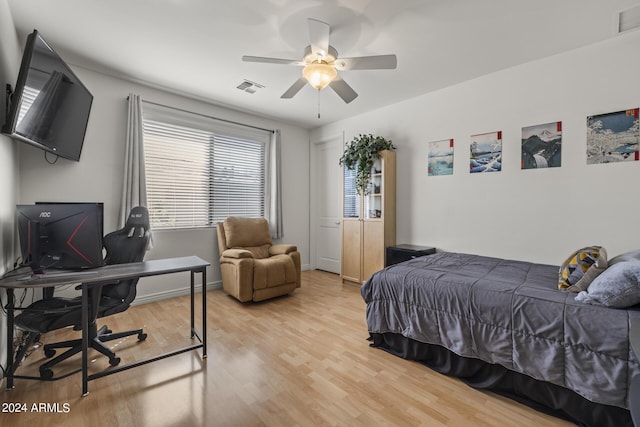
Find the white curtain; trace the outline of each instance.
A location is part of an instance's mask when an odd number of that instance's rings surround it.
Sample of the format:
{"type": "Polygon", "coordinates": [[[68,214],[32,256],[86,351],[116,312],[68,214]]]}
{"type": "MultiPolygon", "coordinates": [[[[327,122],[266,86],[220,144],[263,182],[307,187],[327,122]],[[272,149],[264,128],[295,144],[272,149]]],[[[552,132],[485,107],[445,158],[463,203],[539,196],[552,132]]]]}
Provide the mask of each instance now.
{"type": "Polygon", "coordinates": [[[142,113],[141,99],[139,95],[129,94],[128,101],[128,116],[127,123],[125,156],[124,161],[124,176],[123,189],[119,222],[120,226],[124,226],[132,208],[139,206],[147,207],[146,183],[145,172],[143,142],[142,113]]]}
{"type": "Polygon", "coordinates": [[[281,156],[281,134],[279,129],[276,129],[271,136],[266,152],[267,156],[266,166],[265,170],[266,174],[265,203],[265,215],[269,223],[272,239],[278,239],[282,238],[284,234],[282,217],[281,182],[281,170],[280,166],[281,156]]]}

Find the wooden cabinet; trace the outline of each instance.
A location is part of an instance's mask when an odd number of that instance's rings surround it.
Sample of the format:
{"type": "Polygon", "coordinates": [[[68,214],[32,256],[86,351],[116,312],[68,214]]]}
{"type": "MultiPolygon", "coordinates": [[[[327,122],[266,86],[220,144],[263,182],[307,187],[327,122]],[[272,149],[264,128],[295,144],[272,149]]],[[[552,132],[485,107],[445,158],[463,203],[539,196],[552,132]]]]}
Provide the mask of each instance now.
{"type": "Polygon", "coordinates": [[[385,247],[395,245],[396,225],[395,199],[396,181],[396,162],[395,151],[383,151],[380,158],[374,165],[369,185],[365,194],[358,195],[355,186],[355,171],[344,168],[343,180],[342,254],[341,265],[341,276],[343,280],[361,284],[369,278],[372,274],[385,267],[385,247]]]}

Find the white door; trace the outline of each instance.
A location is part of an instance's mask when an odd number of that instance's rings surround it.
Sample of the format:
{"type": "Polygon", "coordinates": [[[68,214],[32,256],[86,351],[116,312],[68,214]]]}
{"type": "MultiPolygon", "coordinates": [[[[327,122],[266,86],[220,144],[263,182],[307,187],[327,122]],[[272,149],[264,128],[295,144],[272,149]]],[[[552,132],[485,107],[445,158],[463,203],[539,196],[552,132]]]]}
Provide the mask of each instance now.
{"type": "Polygon", "coordinates": [[[315,143],[316,189],[313,203],[316,219],[315,223],[316,268],[335,273],[340,274],[341,246],[342,190],[342,167],[338,164],[343,151],[343,139],[341,135],[315,143]]]}

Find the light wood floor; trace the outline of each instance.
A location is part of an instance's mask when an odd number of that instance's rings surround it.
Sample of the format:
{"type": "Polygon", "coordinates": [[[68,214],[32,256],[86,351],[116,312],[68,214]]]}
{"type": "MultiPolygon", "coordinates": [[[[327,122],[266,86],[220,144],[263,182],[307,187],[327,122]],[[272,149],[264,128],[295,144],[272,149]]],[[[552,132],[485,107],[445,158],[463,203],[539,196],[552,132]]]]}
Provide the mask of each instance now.
{"type": "MultiPolygon", "coordinates": [[[[241,304],[217,290],[208,292],[208,358],[201,361],[200,353],[190,352],[90,382],[88,396],[81,397],[80,373],[53,383],[15,379],[15,390],[0,390],[1,401],[26,404],[29,412],[17,414],[0,413],[0,425],[5,426],[313,426],[321,425],[336,426],[566,426],[570,424],[543,414],[491,393],[473,390],[456,379],[438,374],[418,363],[401,359],[369,346],[364,315],[365,306],[356,287],[342,284],[338,276],[318,271],[303,272],[303,286],[291,295],[256,304],[241,304]],[[59,404],[61,411],[67,403],[68,413],[31,412],[33,403],[59,404]]],[[[188,343],[188,296],[133,307],[126,312],[104,319],[114,331],[143,326],[150,336],[144,343],[131,338],[116,343],[116,350],[125,363],[188,343]]],[[[26,359],[19,373],[35,373],[44,356],[39,348],[26,359]]],[[[78,332],[67,330],[45,335],[47,342],[76,337],[78,332]]],[[[107,368],[106,358],[95,353],[92,370],[107,368]]],[[[78,365],[80,359],[75,357],[55,372],[78,365]]]]}

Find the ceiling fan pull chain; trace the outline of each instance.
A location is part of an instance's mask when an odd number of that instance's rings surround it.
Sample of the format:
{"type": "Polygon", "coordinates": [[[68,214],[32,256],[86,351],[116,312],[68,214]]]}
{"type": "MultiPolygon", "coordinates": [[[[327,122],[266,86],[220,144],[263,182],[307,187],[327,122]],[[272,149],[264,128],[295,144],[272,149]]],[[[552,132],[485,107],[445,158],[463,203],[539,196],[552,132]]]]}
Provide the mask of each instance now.
{"type": "Polygon", "coordinates": [[[321,116],[320,113],[320,89],[318,89],[317,92],[317,108],[318,112],[317,117],[319,120],[321,116]]]}

